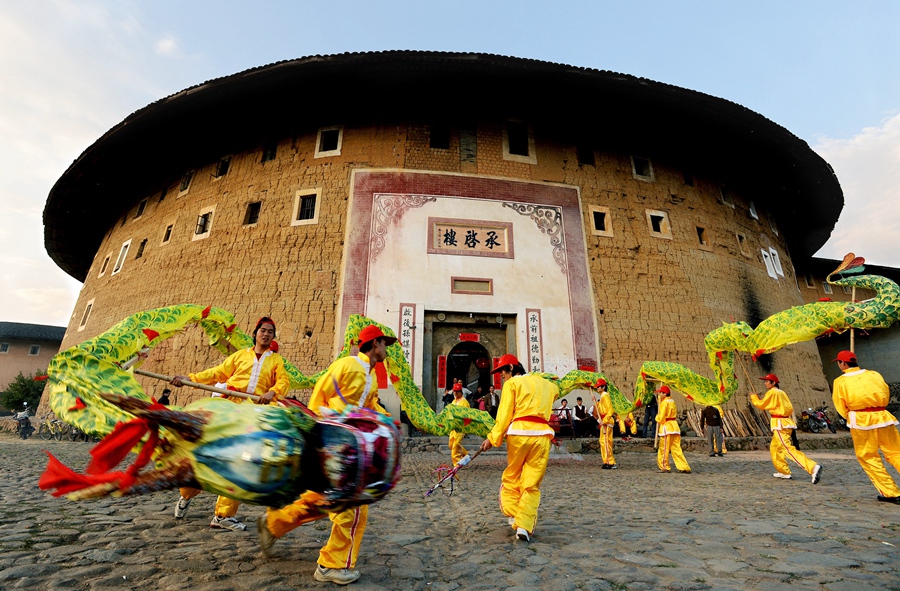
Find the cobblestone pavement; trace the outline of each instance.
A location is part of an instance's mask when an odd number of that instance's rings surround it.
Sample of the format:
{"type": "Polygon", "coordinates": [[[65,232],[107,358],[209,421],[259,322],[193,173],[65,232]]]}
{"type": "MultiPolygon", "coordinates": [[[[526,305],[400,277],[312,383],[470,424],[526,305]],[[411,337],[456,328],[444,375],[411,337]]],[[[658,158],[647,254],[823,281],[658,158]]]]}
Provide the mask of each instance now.
{"type": "MultiPolygon", "coordinates": [[[[767,451],[731,452],[723,458],[688,452],[693,474],[657,474],[652,453],[620,452],[618,470],[601,470],[597,454],[553,458],[545,478],[538,526],[531,543],[517,542],[495,502],[505,455],[485,453],[461,472],[461,488],[450,497],[440,494],[422,498],[431,483],[431,470],[450,459],[441,453],[411,453],[403,457],[403,479],[394,493],[372,507],[358,567],[363,574],[353,590],[570,590],[727,589],[863,591],[870,589],[900,589],[900,506],[880,503],[849,449],[807,452],[824,466],[822,483],[815,485],[797,468],[794,480],[775,479],[767,451]]],[[[261,558],[252,522],[245,533],[209,529],[214,499],[209,493],[196,498],[185,520],[175,520],[171,515],[177,492],[75,503],[38,491],[37,481],[47,462],[41,450],[48,449],[73,468],[86,466],[90,444],[16,439],[0,433],[0,589],[266,590],[336,588],[312,579],[318,550],[328,537],[329,521],[304,525],[277,542],[273,559],[261,558]]],[[[238,516],[251,522],[262,509],[243,505],[238,516]]]]}

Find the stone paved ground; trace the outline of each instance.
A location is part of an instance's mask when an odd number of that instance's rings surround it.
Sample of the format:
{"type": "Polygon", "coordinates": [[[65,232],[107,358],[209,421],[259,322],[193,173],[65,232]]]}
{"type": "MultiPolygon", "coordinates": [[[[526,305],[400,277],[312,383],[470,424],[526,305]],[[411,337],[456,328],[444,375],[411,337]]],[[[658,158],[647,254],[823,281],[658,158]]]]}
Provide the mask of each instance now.
{"type": "MultiPolygon", "coordinates": [[[[538,528],[531,544],[516,541],[495,504],[504,455],[482,455],[462,472],[462,488],[449,498],[439,494],[425,500],[432,469],[449,458],[440,453],[410,453],[403,458],[403,479],[396,491],[372,508],[359,564],[362,577],[351,590],[569,590],[726,589],[862,591],[872,589],[900,589],[900,507],[875,502],[875,493],[848,449],[808,452],[825,466],[823,481],[814,487],[804,473],[789,481],[775,479],[767,451],[731,452],[723,459],[689,452],[694,474],[656,474],[654,457],[650,453],[621,452],[619,471],[601,471],[597,454],[553,459],[547,473],[538,528]],[[586,500],[579,507],[570,500],[574,495],[586,500]]],[[[171,513],[177,492],[79,503],[54,498],[38,490],[36,483],[46,463],[41,450],[47,448],[71,466],[85,466],[89,444],[16,439],[0,433],[0,589],[273,590],[337,588],[312,580],[318,550],[329,534],[327,521],[301,526],[276,544],[276,557],[266,560],[259,555],[255,531],[225,532],[208,528],[214,497],[206,493],[196,499],[186,519],[176,522],[171,513]]],[[[260,508],[244,506],[238,516],[251,521],[260,508]]]]}

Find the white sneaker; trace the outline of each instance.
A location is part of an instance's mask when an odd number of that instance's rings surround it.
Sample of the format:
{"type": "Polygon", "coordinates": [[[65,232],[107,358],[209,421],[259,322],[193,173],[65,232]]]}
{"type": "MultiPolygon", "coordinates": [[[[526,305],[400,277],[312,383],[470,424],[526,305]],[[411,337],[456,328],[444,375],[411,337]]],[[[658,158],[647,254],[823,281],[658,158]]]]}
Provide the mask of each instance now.
{"type": "Polygon", "coordinates": [[[314,574],[315,580],[322,582],[332,582],[341,585],[347,585],[359,579],[361,574],[358,570],[325,568],[318,564],[314,574]]]}
{"type": "Polygon", "coordinates": [[[215,515],[210,523],[210,528],[215,528],[226,529],[234,531],[243,531],[246,529],[246,525],[233,517],[227,517],[221,518],[215,515]]]}
{"type": "Polygon", "coordinates": [[[817,464],[814,468],[811,474],[811,481],[813,484],[817,484],[821,478],[822,466],[817,464]]]}
{"type": "Polygon", "coordinates": [[[184,517],[191,503],[191,499],[185,499],[184,497],[180,497],[179,501],[178,501],[174,510],[174,514],[175,518],[180,519],[184,517]]]}
{"type": "Polygon", "coordinates": [[[526,541],[530,541],[530,536],[527,531],[523,528],[519,527],[516,532],[516,536],[519,540],[526,541]]]}
{"type": "Polygon", "coordinates": [[[777,472],[772,475],[776,478],[787,479],[792,479],[792,475],[790,474],[786,474],[778,472],[777,472]]]}

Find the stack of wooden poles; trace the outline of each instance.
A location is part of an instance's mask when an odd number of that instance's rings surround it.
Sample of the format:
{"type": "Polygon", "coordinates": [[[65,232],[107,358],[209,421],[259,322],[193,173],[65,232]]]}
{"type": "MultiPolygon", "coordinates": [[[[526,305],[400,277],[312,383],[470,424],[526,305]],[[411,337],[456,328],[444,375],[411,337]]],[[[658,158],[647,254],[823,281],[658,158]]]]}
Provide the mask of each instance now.
{"type": "MultiPolygon", "coordinates": [[[[722,416],[723,432],[726,437],[738,437],[765,436],[770,433],[770,423],[767,415],[750,406],[742,410],[733,409],[724,409],[722,416]]],[[[700,418],[702,409],[687,409],[685,416],[687,424],[691,430],[701,436],[705,435],[704,430],[700,428],[700,418]]]]}

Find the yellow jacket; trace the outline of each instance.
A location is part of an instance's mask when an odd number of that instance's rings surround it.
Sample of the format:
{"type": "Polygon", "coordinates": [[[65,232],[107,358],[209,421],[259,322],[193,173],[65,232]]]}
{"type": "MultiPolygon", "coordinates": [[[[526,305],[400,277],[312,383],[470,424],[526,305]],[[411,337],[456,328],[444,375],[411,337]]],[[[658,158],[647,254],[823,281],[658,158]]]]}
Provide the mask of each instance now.
{"type": "Polygon", "coordinates": [[[770,421],[771,430],[774,431],[785,429],[796,429],[796,424],[792,417],[793,413],[793,407],[786,393],[778,388],[774,387],[768,390],[761,398],[757,395],[751,395],[750,401],[753,406],[761,410],[769,411],[771,416],[770,421]]]}
{"type": "MultiPolygon", "coordinates": [[[[188,376],[191,381],[208,385],[225,382],[230,389],[250,394],[263,395],[272,390],[275,394],[272,403],[284,397],[288,393],[290,381],[284,367],[284,359],[280,354],[269,351],[264,352],[258,361],[253,347],[237,351],[225,359],[220,365],[188,376]]],[[[227,397],[230,401],[241,402],[248,400],[235,397],[227,397]]]]}
{"type": "Polygon", "coordinates": [[[554,402],[559,397],[559,388],[550,381],[533,374],[512,377],[504,383],[494,426],[487,438],[493,446],[501,446],[506,435],[531,436],[553,436],[554,432],[547,422],[552,412],[554,402]],[[535,417],[539,420],[528,420],[523,417],[535,417]]]}
{"type": "Polygon", "coordinates": [[[658,426],[658,432],[659,436],[674,435],[680,435],[681,431],[677,421],[677,408],[674,400],[670,397],[665,397],[659,405],[659,409],[655,418],[658,426]]]}
{"type": "Polygon", "coordinates": [[[601,425],[613,425],[615,421],[613,413],[613,409],[610,396],[608,392],[603,392],[594,407],[598,416],[595,416],[601,425]]]}
{"type": "Polygon", "coordinates": [[[880,374],[874,371],[857,368],[848,368],[843,375],[835,379],[833,387],[833,402],[838,413],[848,420],[848,426],[853,429],[871,430],[886,426],[899,424],[894,416],[886,410],[873,410],[885,408],[890,400],[889,388],[880,374]]]}
{"type": "Polygon", "coordinates": [[[344,357],[333,362],[324,375],[317,381],[307,407],[321,415],[320,408],[325,407],[339,412],[343,411],[347,404],[369,408],[383,414],[389,414],[379,403],[377,378],[373,367],[370,367],[370,359],[366,354],[360,353],[355,357],[344,357]],[[335,388],[335,382],[340,391],[340,396],[335,388]]]}

